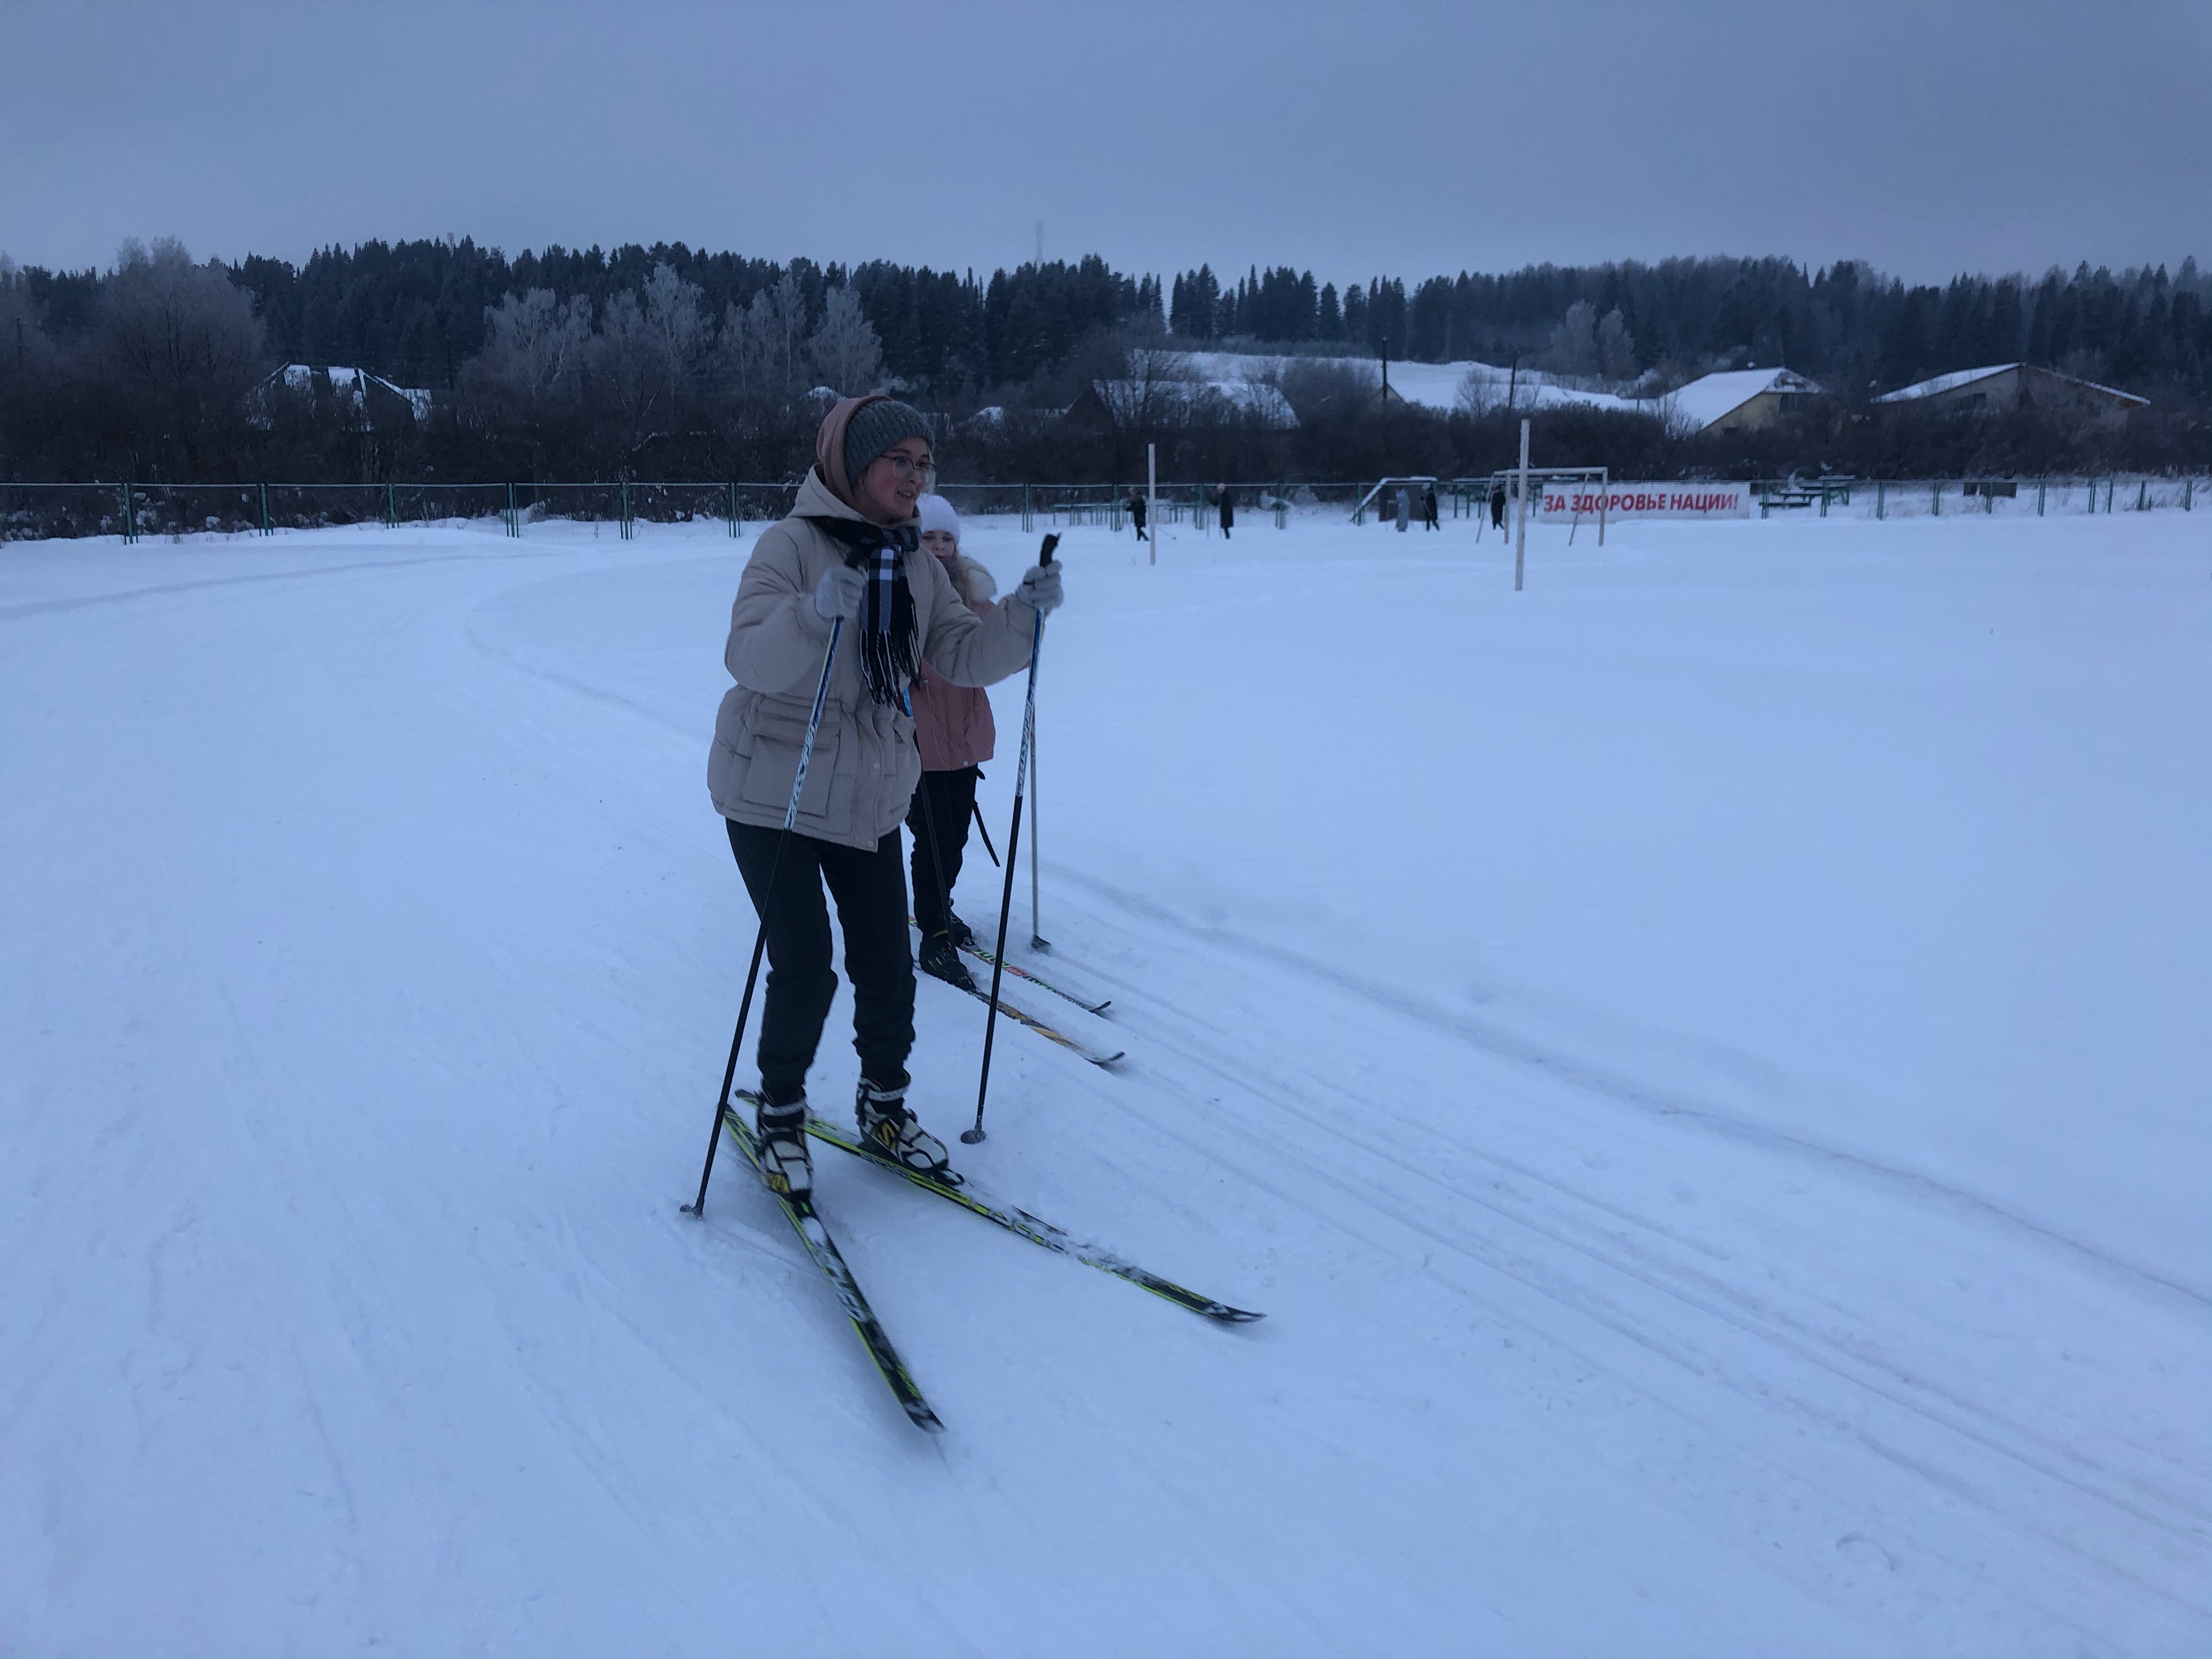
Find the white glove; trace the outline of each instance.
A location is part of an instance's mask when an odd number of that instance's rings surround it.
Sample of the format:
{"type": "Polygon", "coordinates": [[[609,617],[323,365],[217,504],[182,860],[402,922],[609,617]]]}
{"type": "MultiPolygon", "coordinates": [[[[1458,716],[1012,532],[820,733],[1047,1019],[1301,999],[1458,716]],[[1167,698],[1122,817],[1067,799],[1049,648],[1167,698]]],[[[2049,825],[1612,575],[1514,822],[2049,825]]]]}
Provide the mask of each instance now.
{"type": "Polygon", "coordinates": [[[1041,615],[1048,614],[1062,604],[1063,596],[1060,563],[1056,561],[1050,563],[1029,567],[1024,572],[1018,586],[1019,596],[1041,615]]]}
{"type": "Polygon", "coordinates": [[[825,623],[833,623],[841,618],[849,620],[858,616],[866,591],[866,579],[860,571],[839,563],[826,570],[818,582],[812,601],[814,609],[825,623]]]}

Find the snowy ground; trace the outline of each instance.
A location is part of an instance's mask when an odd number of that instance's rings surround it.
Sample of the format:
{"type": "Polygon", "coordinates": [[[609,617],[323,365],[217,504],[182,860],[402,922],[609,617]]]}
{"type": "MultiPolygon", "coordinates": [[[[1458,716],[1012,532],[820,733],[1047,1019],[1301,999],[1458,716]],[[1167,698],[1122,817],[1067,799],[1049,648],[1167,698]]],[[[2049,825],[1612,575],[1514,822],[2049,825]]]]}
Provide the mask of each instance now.
{"type": "MultiPolygon", "coordinates": [[[[1030,1206],[1270,1319],[1221,1330],[841,1160],[821,1165],[823,1206],[950,1431],[925,1437],[898,1414],[780,1217],[726,1162],[703,1224],[684,1218],[752,928],[702,778],[741,541],[649,527],[629,544],[560,526],[0,549],[0,1648],[11,1655],[348,1653],[2178,1655],[2212,1650],[2212,1068],[2203,1036],[2212,978],[2212,515],[2097,518],[1616,525],[1607,549],[1534,530],[1527,592],[1470,524],[1428,538],[1321,519],[1166,541],[1157,568],[1101,530],[1067,535],[1070,600],[1047,639],[1042,709],[1043,925],[1066,976],[1114,999],[1121,1075],[1006,1032],[976,1174],[1030,1206]]],[[[971,1109],[981,1010],[925,981],[917,1102],[944,1131],[971,1109]]],[[[854,1077],[842,1000],[815,1081],[834,1108],[854,1077]]],[[[1008,579],[1035,539],[994,527],[972,544],[1008,579]]],[[[979,854],[961,908],[987,922],[996,890],[979,854]]],[[[1011,760],[985,786],[1002,836],[1011,760]]]]}

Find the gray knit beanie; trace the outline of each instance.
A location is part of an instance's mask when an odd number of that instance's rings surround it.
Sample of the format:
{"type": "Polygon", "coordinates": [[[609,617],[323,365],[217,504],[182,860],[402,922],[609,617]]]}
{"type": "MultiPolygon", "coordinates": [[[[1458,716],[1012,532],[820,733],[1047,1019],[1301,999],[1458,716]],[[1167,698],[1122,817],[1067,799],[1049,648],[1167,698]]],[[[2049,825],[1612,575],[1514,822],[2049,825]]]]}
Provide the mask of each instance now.
{"type": "Polygon", "coordinates": [[[866,404],[854,412],[847,427],[843,446],[843,461],[848,487],[856,489],[866,468],[892,446],[908,438],[921,438],[926,444],[933,441],[925,416],[905,403],[888,398],[866,404]]]}

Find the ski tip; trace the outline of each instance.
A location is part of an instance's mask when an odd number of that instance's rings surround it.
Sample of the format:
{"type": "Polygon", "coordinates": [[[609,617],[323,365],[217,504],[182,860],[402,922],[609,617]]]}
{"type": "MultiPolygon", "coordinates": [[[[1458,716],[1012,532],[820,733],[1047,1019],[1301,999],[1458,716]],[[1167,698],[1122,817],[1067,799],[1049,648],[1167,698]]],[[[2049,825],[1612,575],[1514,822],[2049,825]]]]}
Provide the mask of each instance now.
{"type": "Polygon", "coordinates": [[[1103,1068],[1110,1068],[1126,1058],[1126,1051],[1117,1051],[1111,1054],[1103,1056],[1093,1054],[1085,1055],[1093,1064],[1103,1068]]]}
{"type": "Polygon", "coordinates": [[[1232,1324],[1255,1322],[1267,1318],[1265,1313],[1231,1308],[1224,1304],[1206,1310],[1209,1316],[1220,1322],[1232,1324]]]}

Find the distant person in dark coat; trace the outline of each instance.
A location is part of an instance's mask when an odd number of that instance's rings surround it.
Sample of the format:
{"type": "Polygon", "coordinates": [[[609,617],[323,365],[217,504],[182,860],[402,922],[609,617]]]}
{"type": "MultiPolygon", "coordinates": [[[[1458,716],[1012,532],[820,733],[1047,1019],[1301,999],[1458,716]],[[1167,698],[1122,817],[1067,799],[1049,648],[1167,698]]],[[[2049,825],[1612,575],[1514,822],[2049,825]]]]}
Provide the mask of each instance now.
{"type": "Polygon", "coordinates": [[[1219,527],[1225,540],[1230,538],[1235,518],[1235,499],[1232,490],[1225,483],[1220,486],[1218,495],[1219,527]]]}
{"type": "Polygon", "coordinates": [[[1506,489],[1502,482],[1494,482],[1489,501],[1491,525],[1501,532],[1504,529],[1507,501],[1506,489]]]}
{"type": "Polygon", "coordinates": [[[1422,501],[1422,508],[1425,530],[1431,531],[1440,530],[1438,499],[1434,484],[1431,483],[1425,488],[1422,501]]]}
{"type": "Polygon", "coordinates": [[[1136,539],[1146,542],[1147,503],[1143,493],[1133,489],[1127,503],[1127,507],[1134,528],[1136,539]]]}

